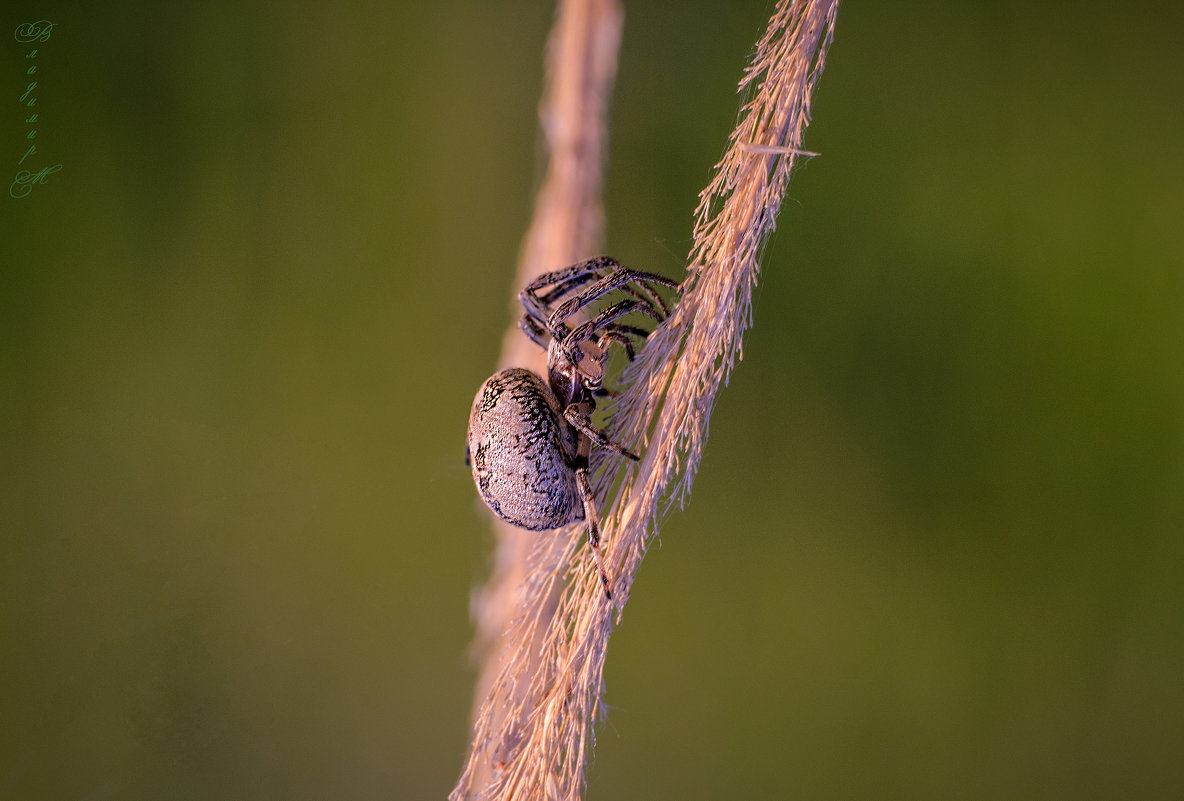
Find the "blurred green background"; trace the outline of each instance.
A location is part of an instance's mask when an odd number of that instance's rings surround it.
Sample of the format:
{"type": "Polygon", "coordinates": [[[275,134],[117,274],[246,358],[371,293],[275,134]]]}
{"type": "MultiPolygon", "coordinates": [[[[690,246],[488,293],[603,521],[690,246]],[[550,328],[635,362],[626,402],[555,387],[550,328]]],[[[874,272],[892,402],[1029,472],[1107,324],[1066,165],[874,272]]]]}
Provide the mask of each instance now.
{"type": "MultiPolygon", "coordinates": [[[[471,698],[469,594],[487,573],[492,537],[461,458],[469,402],[494,363],[511,308],[513,267],[542,167],[536,117],[548,3],[206,3],[198,5],[49,3],[6,6],[5,30],[41,17],[59,24],[39,54],[39,152],[64,168],[26,198],[0,204],[0,799],[442,799],[461,770],[471,698]]],[[[589,772],[588,799],[1184,798],[1184,63],[1179,54],[1180,9],[1094,4],[846,3],[805,144],[823,155],[798,169],[767,256],[744,359],[719,402],[691,506],[669,517],[642,570],[607,659],[608,713],[589,772]]],[[[605,250],[629,264],[681,276],[695,201],[736,117],[735,85],[771,3],[629,3],[614,107],[605,250]]],[[[0,155],[13,173],[28,131],[17,103],[29,49],[3,34],[0,155]]]]}

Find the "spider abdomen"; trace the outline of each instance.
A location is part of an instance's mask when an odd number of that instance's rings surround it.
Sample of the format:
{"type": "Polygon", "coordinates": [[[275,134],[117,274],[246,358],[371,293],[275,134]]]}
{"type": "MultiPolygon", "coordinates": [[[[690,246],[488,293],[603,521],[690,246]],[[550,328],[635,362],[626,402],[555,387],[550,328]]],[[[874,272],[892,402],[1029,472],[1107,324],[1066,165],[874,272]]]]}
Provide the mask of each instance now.
{"type": "Polygon", "coordinates": [[[565,419],[558,399],[542,379],[526,369],[508,368],[497,373],[482,384],[472,406],[468,435],[468,446],[473,476],[483,500],[500,517],[513,524],[529,530],[553,529],[583,519],[584,514],[574,466],[577,452],[577,434],[565,419]]]}

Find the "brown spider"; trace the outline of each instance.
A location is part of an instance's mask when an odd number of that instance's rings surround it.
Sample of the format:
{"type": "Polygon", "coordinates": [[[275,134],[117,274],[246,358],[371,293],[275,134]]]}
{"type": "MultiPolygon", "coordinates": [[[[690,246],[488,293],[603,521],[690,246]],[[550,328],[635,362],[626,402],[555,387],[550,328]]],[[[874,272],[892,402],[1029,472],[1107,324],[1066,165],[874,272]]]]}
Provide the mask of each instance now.
{"type": "Polygon", "coordinates": [[[480,496],[493,512],[511,524],[530,530],[548,530],[586,519],[588,539],[606,596],[611,599],[610,580],[603,566],[595,502],[588,476],[589,453],[593,442],[636,461],[639,457],[613,441],[590,423],[596,398],[610,393],[603,386],[605,364],[612,342],[621,345],[631,361],[635,355],[635,342],[645,342],[647,330],[619,322],[626,314],[641,313],[660,323],[671,311],[653,286],[678,287],[676,283],[659,275],[628,269],[609,257],[602,256],[542,275],[528,284],[518,296],[525,310],[519,325],[531,340],[547,351],[547,380],[523,368],[506,368],[485,381],[476,394],[468,426],[467,455],[480,496]],[[571,319],[590,304],[614,291],[623,297],[578,325],[571,319]]]}

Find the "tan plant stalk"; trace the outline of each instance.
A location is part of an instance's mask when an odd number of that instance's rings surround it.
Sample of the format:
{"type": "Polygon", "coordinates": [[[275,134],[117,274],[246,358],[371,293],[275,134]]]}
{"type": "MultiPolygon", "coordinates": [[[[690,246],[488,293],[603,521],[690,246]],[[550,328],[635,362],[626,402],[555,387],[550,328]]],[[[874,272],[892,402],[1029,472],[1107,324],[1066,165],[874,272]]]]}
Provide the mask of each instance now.
{"type": "Polygon", "coordinates": [[[609,412],[610,434],[616,441],[646,454],[639,464],[616,459],[594,463],[596,496],[602,499],[604,558],[615,585],[612,603],[605,600],[579,524],[535,538],[519,605],[503,634],[498,664],[476,716],[470,757],[451,798],[577,801],[583,788],[585,762],[602,705],[604,659],[616,609],[618,622],[644,552],[668,504],[685,500],[701,456],[715,396],[741,354],[742,333],[751,325],[751,294],[757,278],[761,248],[775,221],[810,115],[810,101],[832,38],[838,0],[780,0],[739,87],[750,94],[728,146],[696,208],[693,245],[682,298],[672,316],[654,333],[625,376],[628,388],[609,412]]]}
{"type": "MultiPolygon", "coordinates": [[[[545,86],[539,112],[549,163],[537,197],[532,222],[522,244],[515,287],[522,287],[539,274],[577,261],[598,250],[602,235],[603,215],[600,201],[604,158],[608,136],[608,104],[615,76],[623,13],[618,0],[560,0],[547,45],[545,86]]],[[[518,722],[508,713],[529,702],[526,681],[494,681],[508,671],[526,677],[537,669],[537,637],[541,629],[524,630],[514,622],[521,615],[534,546],[559,543],[491,517],[497,542],[493,572],[487,584],[473,595],[470,611],[477,628],[474,649],[481,663],[476,688],[473,714],[487,730],[500,732],[499,749],[509,749],[517,740],[518,722]]],[[[504,339],[498,367],[521,366],[545,375],[545,354],[520,332],[516,316],[504,339]]],[[[500,751],[485,759],[478,758],[477,742],[453,797],[462,798],[470,789],[487,787],[493,784],[500,751]]],[[[543,596],[531,595],[540,613],[549,617],[558,598],[558,586],[543,596]]]]}

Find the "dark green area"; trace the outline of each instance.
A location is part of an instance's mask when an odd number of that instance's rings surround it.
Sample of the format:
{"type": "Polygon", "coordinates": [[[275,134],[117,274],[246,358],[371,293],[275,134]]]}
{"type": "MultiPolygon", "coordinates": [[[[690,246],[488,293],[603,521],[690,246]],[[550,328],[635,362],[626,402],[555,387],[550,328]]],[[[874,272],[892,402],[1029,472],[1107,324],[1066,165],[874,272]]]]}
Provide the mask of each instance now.
{"type": "MultiPolygon", "coordinates": [[[[462,456],[469,401],[492,368],[511,309],[513,267],[541,169],[536,112],[549,5],[468,2],[399,10],[394,3],[41,6],[0,20],[0,89],[19,96],[27,50],[9,36],[26,15],[59,23],[40,53],[39,149],[64,168],[22,201],[0,197],[0,799],[442,799],[458,774],[467,738],[469,590],[486,575],[491,540],[462,456]]],[[[589,799],[1181,798],[1184,794],[1184,106],[1179,11],[1082,4],[846,4],[805,145],[823,155],[798,169],[766,259],[744,358],[719,402],[692,504],[669,518],[643,569],[607,660],[609,715],[590,772],[589,799]]],[[[689,247],[690,213],[736,117],[735,85],[770,4],[633,3],[627,10],[607,186],[607,251],[631,265],[677,275],[689,247]]],[[[16,104],[0,108],[0,162],[13,172],[28,128],[16,104]]]]}

